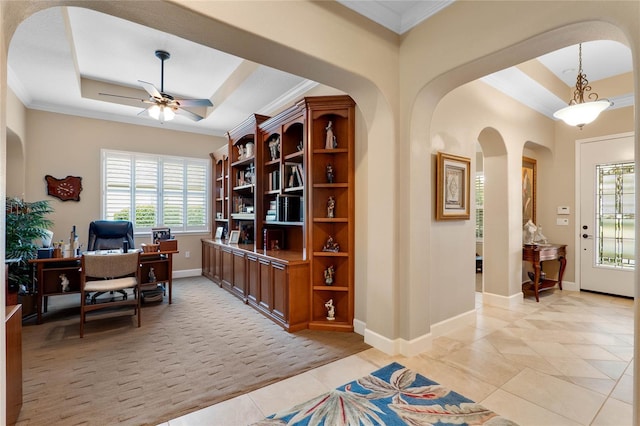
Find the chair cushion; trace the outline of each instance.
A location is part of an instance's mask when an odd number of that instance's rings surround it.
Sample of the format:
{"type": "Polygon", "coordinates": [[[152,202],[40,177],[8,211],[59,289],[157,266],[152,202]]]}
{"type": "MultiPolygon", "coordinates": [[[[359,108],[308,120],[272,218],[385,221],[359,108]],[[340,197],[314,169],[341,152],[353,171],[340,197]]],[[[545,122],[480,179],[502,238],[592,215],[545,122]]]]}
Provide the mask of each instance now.
{"type": "Polygon", "coordinates": [[[137,281],[135,277],[125,277],[121,278],[104,280],[87,281],[85,285],[85,291],[90,292],[100,292],[115,291],[134,287],[137,285],[137,281]]]}

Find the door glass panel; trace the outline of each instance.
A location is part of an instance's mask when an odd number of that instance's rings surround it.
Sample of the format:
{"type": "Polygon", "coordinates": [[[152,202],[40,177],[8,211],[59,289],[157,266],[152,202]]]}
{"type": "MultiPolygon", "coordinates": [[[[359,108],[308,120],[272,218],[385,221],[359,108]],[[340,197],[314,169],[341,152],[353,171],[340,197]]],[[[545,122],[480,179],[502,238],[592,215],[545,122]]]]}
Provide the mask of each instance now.
{"type": "Polygon", "coordinates": [[[595,255],[596,266],[604,266],[625,269],[633,269],[635,265],[634,241],[635,235],[635,177],[634,162],[596,166],[597,183],[596,206],[596,227],[595,234],[597,251],[595,255]]]}

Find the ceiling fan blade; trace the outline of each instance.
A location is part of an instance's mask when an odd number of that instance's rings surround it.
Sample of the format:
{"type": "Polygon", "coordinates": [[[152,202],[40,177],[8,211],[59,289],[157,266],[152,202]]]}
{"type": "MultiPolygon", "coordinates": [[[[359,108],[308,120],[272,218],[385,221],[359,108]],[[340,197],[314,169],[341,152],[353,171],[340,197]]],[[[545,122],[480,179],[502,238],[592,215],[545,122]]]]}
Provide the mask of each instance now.
{"type": "Polygon", "coordinates": [[[144,103],[148,103],[150,102],[146,99],[143,99],[139,98],[126,96],[120,95],[111,94],[105,93],[99,93],[99,95],[106,96],[121,98],[136,100],[140,101],[144,103]]]}
{"type": "Polygon", "coordinates": [[[141,80],[137,80],[147,92],[154,98],[160,100],[164,99],[163,98],[162,94],[159,92],[153,84],[141,80]]]}
{"type": "Polygon", "coordinates": [[[203,119],[203,117],[190,111],[180,108],[173,109],[177,115],[180,115],[190,119],[197,122],[203,119]]]}
{"type": "Polygon", "coordinates": [[[151,117],[149,113],[149,111],[151,107],[149,107],[143,110],[139,113],[136,115],[143,117],[151,117]]]}
{"type": "Polygon", "coordinates": [[[209,107],[213,106],[213,103],[208,99],[177,99],[173,101],[178,104],[181,107],[209,107]]]}

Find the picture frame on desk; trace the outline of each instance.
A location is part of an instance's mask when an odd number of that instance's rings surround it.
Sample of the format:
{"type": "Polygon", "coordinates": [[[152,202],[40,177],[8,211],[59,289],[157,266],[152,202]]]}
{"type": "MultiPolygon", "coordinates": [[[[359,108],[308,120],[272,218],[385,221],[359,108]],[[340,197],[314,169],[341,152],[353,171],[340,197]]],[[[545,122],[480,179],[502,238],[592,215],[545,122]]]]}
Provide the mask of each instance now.
{"type": "Polygon", "coordinates": [[[157,228],[152,228],[152,242],[153,244],[157,244],[160,240],[166,240],[171,239],[171,235],[170,228],[166,227],[159,227],[157,228]]]}
{"type": "Polygon", "coordinates": [[[437,152],[436,175],[436,220],[470,220],[470,158],[449,154],[442,152],[437,152]]]}
{"type": "Polygon", "coordinates": [[[230,244],[238,244],[240,235],[240,231],[238,230],[233,230],[230,232],[229,243],[230,244]]]}

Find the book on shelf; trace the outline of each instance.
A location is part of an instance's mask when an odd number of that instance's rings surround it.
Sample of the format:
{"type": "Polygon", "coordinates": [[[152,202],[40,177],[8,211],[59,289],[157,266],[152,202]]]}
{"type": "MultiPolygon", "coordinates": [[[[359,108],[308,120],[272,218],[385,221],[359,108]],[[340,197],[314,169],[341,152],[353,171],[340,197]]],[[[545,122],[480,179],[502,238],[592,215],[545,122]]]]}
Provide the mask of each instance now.
{"type": "Polygon", "coordinates": [[[255,214],[253,213],[232,213],[231,216],[233,219],[242,220],[254,220],[255,216],[255,214]]]}

